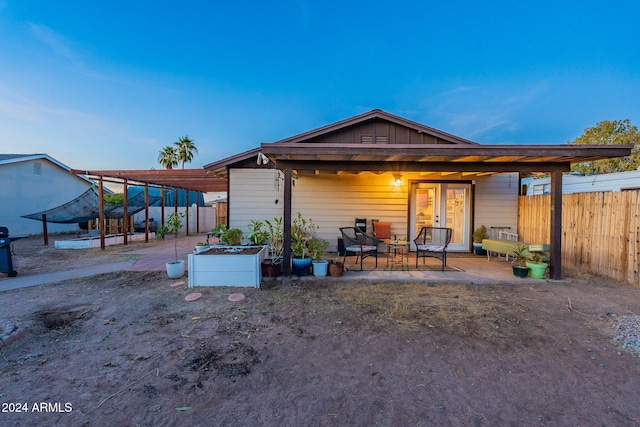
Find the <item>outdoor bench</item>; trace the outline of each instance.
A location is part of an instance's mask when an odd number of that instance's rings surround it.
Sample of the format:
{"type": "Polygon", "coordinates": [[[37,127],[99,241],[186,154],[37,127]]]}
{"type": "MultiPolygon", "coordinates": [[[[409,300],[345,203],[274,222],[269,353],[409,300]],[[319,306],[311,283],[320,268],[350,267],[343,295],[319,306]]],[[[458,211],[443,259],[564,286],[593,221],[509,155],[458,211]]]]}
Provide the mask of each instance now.
{"type": "Polygon", "coordinates": [[[504,231],[500,231],[497,239],[482,239],[482,248],[487,251],[488,260],[492,259],[490,254],[494,253],[500,255],[504,255],[507,261],[509,260],[509,256],[512,256],[514,251],[518,245],[524,245],[527,249],[524,254],[526,256],[530,256],[532,252],[550,252],[550,244],[531,244],[524,242],[518,240],[518,234],[504,231]]]}

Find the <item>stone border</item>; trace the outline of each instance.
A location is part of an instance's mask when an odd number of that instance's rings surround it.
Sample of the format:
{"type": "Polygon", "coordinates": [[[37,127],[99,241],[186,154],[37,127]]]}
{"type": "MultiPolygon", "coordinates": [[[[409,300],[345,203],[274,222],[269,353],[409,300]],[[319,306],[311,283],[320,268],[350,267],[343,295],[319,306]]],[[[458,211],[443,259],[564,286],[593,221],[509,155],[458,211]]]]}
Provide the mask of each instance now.
{"type": "Polygon", "coordinates": [[[5,320],[0,320],[0,349],[4,348],[25,335],[27,331],[25,327],[18,327],[13,323],[9,321],[5,320]]]}

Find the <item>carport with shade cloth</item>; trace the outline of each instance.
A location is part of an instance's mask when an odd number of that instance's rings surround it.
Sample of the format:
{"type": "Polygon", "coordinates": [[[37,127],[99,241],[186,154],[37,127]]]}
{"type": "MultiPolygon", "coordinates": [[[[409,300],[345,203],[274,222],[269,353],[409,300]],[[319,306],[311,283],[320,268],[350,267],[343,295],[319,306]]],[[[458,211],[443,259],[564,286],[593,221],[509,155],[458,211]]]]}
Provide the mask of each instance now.
{"type": "MultiPolygon", "coordinates": [[[[99,196],[94,187],[92,187],[76,198],[64,204],[54,208],[40,212],[21,216],[25,218],[42,221],[43,227],[44,244],[48,246],[48,238],[47,223],[80,223],[99,218],[101,206],[99,196]]],[[[137,194],[127,199],[126,216],[130,216],[146,208],[145,198],[145,194],[137,194]]],[[[118,203],[120,204],[102,205],[104,218],[113,219],[123,218],[125,215],[125,203],[118,203]]],[[[148,203],[157,203],[162,197],[154,197],[147,200],[148,203]]],[[[101,232],[101,241],[103,241],[103,232],[101,232]]],[[[126,243],[126,232],[125,234],[125,245],[126,243]]]]}
{"type": "MultiPolygon", "coordinates": [[[[92,187],[76,198],[60,206],[36,213],[21,216],[22,217],[35,220],[56,223],[64,223],[69,224],[76,223],[80,223],[99,218],[99,203],[97,191],[92,187]]],[[[132,215],[145,209],[145,198],[144,193],[138,193],[127,199],[127,209],[128,215],[132,215]]],[[[106,218],[115,219],[122,218],[124,213],[124,202],[119,204],[105,205],[104,214],[106,218]]],[[[149,205],[153,205],[161,200],[161,196],[149,196],[149,205]]]]}

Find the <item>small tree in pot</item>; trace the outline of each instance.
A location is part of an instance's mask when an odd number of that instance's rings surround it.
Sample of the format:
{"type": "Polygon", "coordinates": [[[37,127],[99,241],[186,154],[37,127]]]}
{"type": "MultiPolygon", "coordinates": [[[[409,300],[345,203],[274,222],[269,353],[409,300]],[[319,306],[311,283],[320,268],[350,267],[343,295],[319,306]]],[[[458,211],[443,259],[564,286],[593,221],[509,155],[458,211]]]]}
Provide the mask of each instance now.
{"type": "Polygon", "coordinates": [[[282,260],[284,249],[283,221],[281,217],[279,218],[274,218],[273,221],[265,220],[265,232],[269,250],[268,258],[262,262],[262,275],[268,277],[276,277],[280,275],[282,270],[282,260]]]}
{"type": "Polygon", "coordinates": [[[167,273],[171,279],[181,278],[184,273],[184,260],[179,260],[177,250],[177,239],[179,230],[182,228],[183,224],[182,219],[187,215],[183,212],[175,212],[170,214],[164,225],[157,230],[156,234],[157,238],[164,238],[164,234],[174,234],[174,241],[175,261],[169,262],[166,263],[167,273]]]}
{"type": "Polygon", "coordinates": [[[309,255],[309,245],[314,236],[314,235],[318,228],[318,226],[313,223],[312,219],[307,220],[303,218],[299,211],[292,222],[291,235],[291,251],[294,256],[293,257],[292,262],[294,273],[299,276],[304,276],[308,275],[310,270],[312,259],[309,255]]]}
{"type": "Polygon", "coordinates": [[[317,237],[313,237],[309,242],[309,252],[312,258],[313,272],[314,276],[327,276],[328,261],[322,259],[324,256],[329,243],[326,241],[317,237]]]}

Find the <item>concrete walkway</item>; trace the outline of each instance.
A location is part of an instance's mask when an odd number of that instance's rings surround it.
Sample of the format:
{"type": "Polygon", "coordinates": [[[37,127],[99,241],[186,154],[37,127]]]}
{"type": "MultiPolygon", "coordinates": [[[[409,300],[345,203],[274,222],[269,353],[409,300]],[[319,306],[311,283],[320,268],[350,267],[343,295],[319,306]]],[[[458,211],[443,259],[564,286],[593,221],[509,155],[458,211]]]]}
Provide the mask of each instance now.
{"type": "MultiPolygon", "coordinates": [[[[540,283],[540,279],[522,279],[514,277],[511,268],[511,264],[503,259],[494,258],[489,262],[486,257],[469,254],[451,254],[448,258],[448,265],[456,268],[461,271],[411,271],[385,270],[386,261],[383,254],[379,259],[378,269],[366,258],[365,271],[359,271],[359,266],[355,265],[353,256],[346,259],[347,270],[341,280],[401,281],[406,282],[453,282],[470,284],[525,283],[540,283]]],[[[175,243],[171,237],[164,243],[133,251],[126,252],[127,255],[142,255],[139,259],[43,274],[21,276],[19,271],[18,277],[0,280],[0,292],[5,291],[91,276],[112,271],[166,271],[165,263],[175,258],[175,243]]],[[[187,270],[187,255],[192,252],[197,243],[206,240],[206,235],[190,235],[177,240],[178,259],[185,259],[185,275],[187,270]]],[[[415,262],[411,258],[409,262],[415,262]]]]}
{"type": "MultiPolygon", "coordinates": [[[[165,263],[175,258],[175,242],[169,236],[166,243],[124,253],[128,255],[143,255],[138,260],[130,260],[82,268],[35,275],[21,275],[18,267],[18,277],[0,280],[0,292],[10,290],[28,287],[91,276],[114,271],[166,271],[165,263]]],[[[190,235],[177,240],[178,259],[185,259],[185,273],[187,268],[187,255],[192,252],[197,242],[206,240],[206,235],[190,235]]]]}

